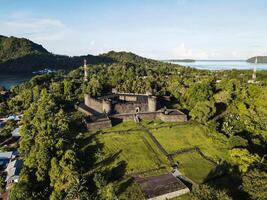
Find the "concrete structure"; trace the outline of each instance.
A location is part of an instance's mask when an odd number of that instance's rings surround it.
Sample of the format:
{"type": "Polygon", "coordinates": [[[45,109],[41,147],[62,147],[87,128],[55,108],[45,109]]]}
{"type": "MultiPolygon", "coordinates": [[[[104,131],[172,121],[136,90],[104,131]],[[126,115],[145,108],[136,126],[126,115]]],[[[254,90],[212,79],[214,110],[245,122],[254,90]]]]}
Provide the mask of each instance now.
{"type": "Polygon", "coordinates": [[[88,72],[87,63],[86,59],[84,59],[84,81],[88,81],[88,72]]]}
{"type": "Polygon", "coordinates": [[[22,168],[23,162],[22,160],[16,160],[9,162],[9,163],[5,171],[6,171],[7,175],[6,180],[6,184],[7,182],[6,188],[9,189],[13,183],[17,183],[19,178],[19,174],[22,168]]]}
{"type": "Polygon", "coordinates": [[[253,71],[252,79],[255,83],[256,79],[256,73],[257,69],[256,64],[258,63],[258,59],[256,56],[255,61],[255,63],[253,71]]]}
{"type": "MultiPolygon", "coordinates": [[[[95,98],[86,93],[84,96],[84,103],[77,106],[77,109],[87,115],[87,119],[85,121],[88,129],[90,130],[95,129],[108,128],[112,126],[112,120],[134,120],[136,123],[143,119],[159,119],[166,122],[182,122],[187,121],[187,116],[179,110],[167,110],[166,108],[162,108],[162,104],[155,95],[154,97],[151,92],[147,92],[146,94],[120,93],[116,90],[112,88],[112,93],[108,94],[104,96],[95,98]]],[[[88,70],[86,60],[84,60],[84,81],[87,82],[88,80],[88,70]]]]}
{"type": "Polygon", "coordinates": [[[255,64],[253,70],[252,79],[247,81],[249,82],[247,83],[253,83],[251,84],[256,83],[257,83],[256,78],[257,78],[256,74],[257,70],[258,59],[256,56],[255,60],[255,64]]]}
{"type": "Polygon", "coordinates": [[[86,122],[88,129],[98,129],[112,127],[112,120],[133,120],[138,122],[143,119],[151,119],[149,120],[159,119],[165,122],[182,122],[187,121],[187,116],[179,110],[162,108],[162,102],[158,100],[158,98],[148,93],[149,94],[120,93],[116,92],[101,97],[95,98],[87,94],[84,95],[84,104],[80,104],[77,109],[82,112],[88,116],[86,122]]]}
{"type": "Polygon", "coordinates": [[[4,168],[5,168],[10,161],[12,159],[13,159],[18,156],[18,152],[16,151],[10,151],[8,152],[0,152],[0,166],[4,168]]]}
{"type": "Polygon", "coordinates": [[[171,174],[164,174],[162,175],[143,178],[139,177],[135,177],[135,182],[139,184],[141,187],[144,193],[146,198],[150,200],[161,200],[172,199],[172,198],[180,196],[189,192],[190,192],[189,188],[180,180],[171,174]]]}

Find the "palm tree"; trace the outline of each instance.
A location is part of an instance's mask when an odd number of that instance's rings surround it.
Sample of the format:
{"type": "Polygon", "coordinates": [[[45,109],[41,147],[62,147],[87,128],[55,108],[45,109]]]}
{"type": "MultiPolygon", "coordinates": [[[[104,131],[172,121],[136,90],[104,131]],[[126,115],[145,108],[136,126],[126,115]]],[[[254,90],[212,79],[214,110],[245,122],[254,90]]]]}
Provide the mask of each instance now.
{"type": "Polygon", "coordinates": [[[69,188],[69,190],[65,199],[68,200],[91,200],[90,193],[89,195],[88,189],[86,185],[86,181],[83,177],[76,179],[76,183],[73,184],[71,188],[69,188]]]}

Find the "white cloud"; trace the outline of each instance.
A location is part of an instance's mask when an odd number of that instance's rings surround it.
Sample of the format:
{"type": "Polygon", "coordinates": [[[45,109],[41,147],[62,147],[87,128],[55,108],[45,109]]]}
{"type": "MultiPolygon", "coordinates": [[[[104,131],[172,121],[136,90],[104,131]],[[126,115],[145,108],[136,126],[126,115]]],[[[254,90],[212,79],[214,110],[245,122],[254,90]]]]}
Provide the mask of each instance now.
{"type": "Polygon", "coordinates": [[[95,41],[93,39],[90,43],[91,46],[94,46],[95,45],[95,41]]]}
{"type": "Polygon", "coordinates": [[[27,38],[35,42],[43,45],[48,51],[52,51],[53,53],[71,55],[79,55],[83,54],[94,53],[93,48],[95,45],[95,40],[92,40],[91,36],[87,33],[74,28],[69,27],[60,20],[58,19],[34,17],[26,13],[11,14],[9,15],[4,17],[0,15],[0,34],[8,36],[23,37],[27,38]]]}
{"type": "MultiPolygon", "coordinates": [[[[186,59],[208,59],[209,57],[209,53],[203,50],[194,50],[186,47],[184,43],[182,43],[177,47],[173,49],[172,54],[175,57],[173,58],[186,59]]],[[[213,54],[215,54],[214,52],[213,54]]]]}

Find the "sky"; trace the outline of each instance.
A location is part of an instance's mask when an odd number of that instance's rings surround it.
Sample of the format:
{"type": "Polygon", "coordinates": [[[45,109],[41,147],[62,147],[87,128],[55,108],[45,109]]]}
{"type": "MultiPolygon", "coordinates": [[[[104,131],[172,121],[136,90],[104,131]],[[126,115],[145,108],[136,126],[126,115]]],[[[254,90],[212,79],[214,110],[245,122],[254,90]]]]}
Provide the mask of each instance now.
{"type": "Polygon", "coordinates": [[[49,51],[54,53],[72,56],[90,54],[96,55],[113,50],[118,51],[130,51],[139,55],[156,59],[246,59],[253,56],[267,55],[267,0],[0,0],[0,35],[24,37],[42,45],[49,51]]]}

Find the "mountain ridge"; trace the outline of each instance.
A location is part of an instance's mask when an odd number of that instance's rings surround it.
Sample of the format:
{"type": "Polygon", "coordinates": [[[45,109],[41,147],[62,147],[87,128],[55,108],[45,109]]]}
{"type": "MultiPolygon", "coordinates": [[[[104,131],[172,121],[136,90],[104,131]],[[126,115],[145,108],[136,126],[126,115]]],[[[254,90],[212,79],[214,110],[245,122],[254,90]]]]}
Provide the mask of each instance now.
{"type": "MultiPolygon", "coordinates": [[[[2,46],[0,54],[0,73],[21,72],[31,72],[40,70],[46,68],[58,70],[61,69],[73,69],[83,65],[84,59],[86,59],[88,64],[102,64],[121,63],[126,65],[144,65],[152,67],[158,65],[162,65],[163,62],[143,57],[135,54],[131,52],[122,51],[118,52],[112,51],[98,55],[92,55],[72,56],[60,55],[54,54],[45,49],[42,45],[37,44],[25,38],[8,37],[4,36],[0,36],[0,47],[2,46]]],[[[172,65],[179,66],[174,64],[168,64],[172,65]]]]}

